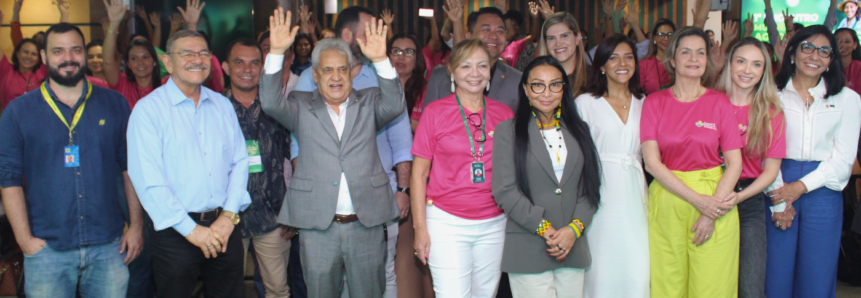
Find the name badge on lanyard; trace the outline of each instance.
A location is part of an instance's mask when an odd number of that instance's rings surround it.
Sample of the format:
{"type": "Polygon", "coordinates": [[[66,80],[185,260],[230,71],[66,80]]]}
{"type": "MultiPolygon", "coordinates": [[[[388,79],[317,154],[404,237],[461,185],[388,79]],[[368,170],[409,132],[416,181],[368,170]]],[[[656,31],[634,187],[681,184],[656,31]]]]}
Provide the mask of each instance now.
{"type": "Polygon", "coordinates": [[[263,171],[262,164],[262,159],[260,155],[259,149],[259,145],[258,140],[246,140],[246,146],[248,153],[249,173],[259,173],[263,171]]]}
{"type": "Polygon", "coordinates": [[[475,162],[471,164],[472,180],[473,183],[485,183],[485,172],[484,163],[482,162],[475,162]]]}
{"type": "Polygon", "coordinates": [[[69,145],[64,147],[64,166],[68,168],[80,167],[80,150],[79,146],[73,144],[73,131],[74,129],[80,121],[88,99],[92,92],[92,86],[87,79],[87,92],[84,101],[76,111],[75,111],[71,125],[67,121],[51,98],[47,90],[47,81],[42,84],[40,88],[44,99],[58,117],[69,130],[69,145]]]}
{"type": "Polygon", "coordinates": [[[476,132],[471,132],[469,128],[468,121],[458,96],[456,95],[457,102],[459,107],[467,134],[471,147],[471,154],[474,160],[470,168],[470,175],[472,179],[472,183],[486,183],[484,163],[480,161],[483,154],[484,143],[486,140],[485,132],[487,117],[487,112],[486,99],[483,103],[484,106],[483,117],[480,124],[472,124],[476,126],[476,132]],[[478,141],[482,143],[477,153],[475,149],[474,141],[478,141]],[[480,138],[476,140],[476,135],[480,138]]]}

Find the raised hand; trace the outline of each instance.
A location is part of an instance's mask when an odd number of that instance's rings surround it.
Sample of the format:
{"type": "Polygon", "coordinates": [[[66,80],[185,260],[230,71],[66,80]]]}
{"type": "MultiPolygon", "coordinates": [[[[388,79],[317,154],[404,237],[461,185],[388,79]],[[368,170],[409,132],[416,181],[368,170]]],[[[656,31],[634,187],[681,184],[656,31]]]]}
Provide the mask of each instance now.
{"type": "Polygon", "coordinates": [[[300,22],[303,22],[307,24],[310,22],[310,18],[312,13],[309,11],[307,6],[303,4],[304,5],[300,5],[299,10],[299,18],[300,22]]]}
{"type": "Polygon", "coordinates": [[[392,23],[394,19],[395,15],[393,14],[392,13],[390,9],[385,9],[382,11],[381,18],[384,22],[386,25],[391,26],[392,23]]]}
{"type": "Polygon", "coordinates": [[[749,14],[748,12],[747,17],[743,23],[744,29],[744,37],[750,37],[752,34],[753,28],[754,30],[753,20],[750,13],[749,14]]]}
{"type": "Polygon", "coordinates": [[[786,10],[782,12],[784,18],[785,30],[786,33],[794,32],[794,16],[790,14],[789,13],[789,8],[786,9],[786,10]]]}
{"type": "Polygon", "coordinates": [[[202,10],[205,6],[205,2],[201,3],[200,0],[186,0],[186,8],[184,9],[181,7],[177,7],[182,15],[184,19],[187,24],[197,24],[199,20],[202,10]]]}
{"type": "Polygon", "coordinates": [[[383,20],[375,20],[373,17],[370,22],[365,24],[365,40],[356,37],[356,40],[363,54],[374,63],[378,63],[386,61],[387,57],[386,35],[388,30],[388,26],[384,25],[383,20]]]}
{"type": "Polygon", "coordinates": [[[728,46],[739,37],[739,27],[737,22],[730,20],[725,22],[723,26],[722,32],[723,38],[723,44],[728,46]]]}
{"type": "Polygon", "coordinates": [[[504,13],[507,12],[508,8],[508,4],[507,0],[494,0],[493,2],[493,6],[499,9],[504,13]]]}
{"type": "Polygon", "coordinates": [[[147,14],[144,7],[141,5],[135,5],[135,9],[134,13],[145,22],[149,22],[149,17],[148,19],[147,14]]]}
{"type": "MultiPolygon", "coordinates": [[[[722,47],[720,41],[716,41],[711,50],[711,59],[714,65],[718,68],[722,69],[726,60],[726,56],[725,51],[722,47]]],[[[729,210],[722,208],[724,215],[729,210]]],[[[726,41],[724,41],[724,44],[730,44],[726,41]]]]}
{"type": "Polygon", "coordinates": [[[442,8],[450,19],[454,22],[454,21],[463,19],[463,9],[462,2],[455,0],[446,0],[446,4],[442,8]]]}
{"type": "Polygon", "coordinates": [[[69,0],[57,0],[57,3],[58,9],[61,15],[66,15],[68,14],[68,10],[71,4],[67,1],[69,0]]]}
{"type": "Polygon", "coordinates": [[[791,36],[791,34],[785,34],[781,40],[779,40],[777,44],[773,45],[774,49],[775,55],[777,58],[779,63],[783,61],[785,52],[787,48],[788,42],[791,36]]]}
{"type": "Polygon", "coordinates": [[[160,27],[161,23],[160,16],[158,13],[154,12],[150,12],[149,15],[149,20],[152,26],[156,27],[160,27]]]}
{"type": "Polygon", "coordinates": [[[555,11],[555,6],[550,6],[547,0],[541,0],[539,1],[540,5],[540,9],[542,16],[546,19],[548,19],[555,11]]]}
{"type": "Polygon", "coordinates": [[[286,15],[283,8],[279,7],[269,19],[270,41],[270,52],[279,55],[283,54],[291,46],[294,41],[299,29],[298,25],[291,28],[292,20],[291,11],[286,11],[286,15]]]}
{"type": "Polygon", "coordinates": [[[622,12],[627,4],[628,4],[628,0],[618,0],[615,7],[615,13],[618,14],[622,12]]]}
{"type": "Polygon", "coordinates": [[[539,12],[538,4],[534,2],[528,2],[530,14],[533,16],[537,16],[539,12]]]}
{"type": "Polygon", "coordinates": [[[628,10],[626,17],[628,24],[634,28],[638,28],[639,26],[639,9],[635,6],[631,6],[628,10]]]}
{"type": "Polygon", "coordinates": [[[184,19],[183,19],[181,14],[177,13],[175,13],[168,19],[170,20],[171,32],[177,31],[182,27],[184,23],[184,19]]]}
{"type": "Polygon", "coordinates": [[[118,23],[122,21],[126,13],[127,7],[123,5],[123,0],[102,0],[106,8],[109,22],[112,23],[118,23]]]}
{"type": "Polygon", "coordinates": [[[610,5],[610,0],[602,0],[602,10],[604,13],[606,18],[607,17],[612,16],[613,12],[613,8],[611,4],[610,5]]]}
{"type": "Polygon", "coordinates": [[[25,0],[15,0],[13,6],[13,12],[20,12],[20,10],[24,1],[25,0]]]}

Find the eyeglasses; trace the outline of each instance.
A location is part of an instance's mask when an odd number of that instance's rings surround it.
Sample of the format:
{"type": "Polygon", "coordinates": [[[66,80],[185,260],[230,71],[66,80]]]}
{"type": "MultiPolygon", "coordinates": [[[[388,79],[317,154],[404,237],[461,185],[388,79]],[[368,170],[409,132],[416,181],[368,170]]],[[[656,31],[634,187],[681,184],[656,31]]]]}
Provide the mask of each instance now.
{"type": "Polygon", "coordinates": [[[588,40],[588,37],[586,36],[581,36],[580,39],[583,40],[588,40]]]}
{"type": "Polygon", "coordinates": [[[390,52],[392,56],[404,56],[410,58],[410,57],[414,57],[416,53],[416,50],[411,48],[404,49],[396,48],[392,48],[390,52]]]}
{"type": "Polygon", "coordinates": [[[818,51],[820,57],[824,58],[828,58],[832,56],[833,52],[833,48],[829,46],[816,47],[814,44],[806,41],[801,43],[800,48],[802,52],[807,54],[811,54],[815,51],[818,51]]]}
{"type": "Polygon", "coordinates": [[[673,37],[674,33],[675,32],[666,32],[664,33],[658,33],[656,34],[656,38],[668,38],[668,39],[673,37]]]}
{"type": "Polygon", "coordinates": [[[486,138],[486,135],[484,131],[481,127],[483,122],[481,116],[477,113],[473,113],[468,116],[468,123],[473,127],[473,131],[472,136],[474,141],[479,142],[485,142],[486,138]]]}
{"type": "MultiPolygon", "coordinates": [[[[529,85],[532,91],[539,94],[544,92],[547,88],[547,85],[543,83],[530,83],[529,85]]],[[[565,84],[564,82],[554,82],[550,84],[550,91],[554,93],[558,93],[562,92],[565,84]]]]}
{"type": "Polygon", "coordinates": [[[176,54],[182,58],[182,59],[189,60],[199,57],[204,60],[209,60],[212,56],[212,52],[208,50],[202,50],[198,52],[193,51],[189,50],[183,50],[185,51],[166,53],[169,54],[176,54]]]}

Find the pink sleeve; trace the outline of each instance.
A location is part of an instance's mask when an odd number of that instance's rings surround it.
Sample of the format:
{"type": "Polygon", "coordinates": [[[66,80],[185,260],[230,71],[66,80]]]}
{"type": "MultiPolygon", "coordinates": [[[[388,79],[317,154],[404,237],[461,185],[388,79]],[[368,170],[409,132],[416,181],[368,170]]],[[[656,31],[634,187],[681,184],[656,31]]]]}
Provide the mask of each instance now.
{"type": "Polygon", "coordinates": [[[432,58],[434,53],[432,53],[428,46],[425,46],[422,50],[423,57],[425,61],[426,65],[427,72],[430,73],[433,67],[434,67],[432,58]]]}
{"type": "Polygon", "coordinates": [[[718,106],[720,110],[715,112],[719,113],[719,117],[720,125],[719,123],[720,143],[721,151],[728,151],[741,148],[744,146],[744,142],[741,136],[738,132],[739,123],[732,110],[732,106],[728,99],[721,95],[722,98],[718,98],[717,100],[722,101],[718,106]]]}
{"type": "Polygon", "coordinates": [[[0,63],[0,75],[4,76],[8,76],[12,75],[11,72],[13,71],[13,67],[12,63],[9,62],[9,57],[5,56],[6,55],[1,52],[0,51],[0,56],[2,56],[0,63]]]}
{"type": "Polygon", "coordinates": [[[163,85],[167,83],[170,78],[170,75],[165,76],[167,77],[162,78],[161,83],[163,85]]]}
{"type": "Polygon", "coordinates": [[[424,98],[423,92],[418,98],[414,105],[414,106],[411,112],[410,117],[411,119],[420,120],[422,114],[423,108],[423,96],[424,98]]]}
{"type": "Polygon", "coordinates": [[[658,112],[657,101],[656,96],[652,95],[653,96],[648,96],[644,99],[641,117],[640,130],[640,135],[641,143],[650,140],[657,140],[657,126],[659,117],[658,112]]]}
{"type": "Polygon", "coordinates": [[[435,129],[436,127],[434,111],[432,110],[424,114],[422,119],[417,126],[413,141],[413,146],[411,152],[414,155],[428,160],[432,160],[434,155],[436,144],[436,140],[435,129]]]}
{"type": "Polygon", "coordinates": [[[212,68],[211,73],[211,79],[207,87],[208,87],[215,92],[220,93],[224,91],[224,87],[220,80],[224,76],[222,68],[219,61],[214,54],[211,59],[212,68]]]}
{"type": "Polygon", "coordinates": [[[653,73],[654,71],[651,66],[650,60],[641,60],[639,63],[640,70],[639,71],[640,79],[640,83],[643,87],[645,92],[648,94],[654,93],[654,89],[649,87],[651,87],[649,77],[646,73],[653,73]]]}
{"type": "Polygon", "coordinates": [[[786,133],[784,119],[784,115],[782,112],[772,119],[772,124],[771,122],[773,133],[772,138],[772,142],[769,148],[766,153],[766,158],[786,158],[786,133]]]}
{"type": "Polygon", "coordinates": [[[47,78],[48,75],[46,66],[47,65],[43,64],[35,71],[35,74],[39,77],[43,78],[47,78]]]}
{"type": "Polygon", "coordinates": [[[851,89],[857,93],[861,94],[861,62],[853,61],[850,67],[853,73],[846,76],[849,81],[850,81],[849,85],[851,89]]]}

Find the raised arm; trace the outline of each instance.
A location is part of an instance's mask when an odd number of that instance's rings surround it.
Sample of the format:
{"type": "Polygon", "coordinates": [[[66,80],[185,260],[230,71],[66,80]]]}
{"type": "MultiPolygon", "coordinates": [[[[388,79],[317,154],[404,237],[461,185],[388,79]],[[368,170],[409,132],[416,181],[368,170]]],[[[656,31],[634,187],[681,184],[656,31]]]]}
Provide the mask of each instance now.
{"type": "MultiPolygon", "coordinates": [[[[141,19],[144,24],[145,30],[146,30],[148,39],[152,39],[154,33],[152,25],[149,18],[148,17],[145,8],[141,5],[135,5],[135,7],[134,14],[141,19]]],[[[149,41],[152,43],[152,40],[149,41]]]]}
{"type": "Polygon", "coordinates": [[[721,45],[721,49],[725,52],[729,52],[729,48],[738,37],[739,31],[738,23],[729,19],[728,21],[724,23],[722,32],[723,38],[721,45]]]}
{"type": "Polygon", "coordinates": [[[440,36],[441,36],[447,41],[452,39],[453,38],[452,33],[452,22],[450,18],[449,19],[447,14],[444,15],[444,24],[442,28],[440,30],[440,36]]]}
{"type": "Polygon", "coordinates": [[[20,22],[20,11],[24,0],[15,0],[13,5],[13,9],[12,18],[10,23],[11,31],[10,35],[13,43],[13,47],[19,45],[20,41],[24,39],[21,29],[20,22]]]}
{"type": "Polygon", "coordinates": [[[307,5],[300,5],[299,10],[299,18],[300,32],[311,35],[312,43],[315,44],[318,42],[318,38],[317,34],[315,34],[313,26],[311,25],[310,18],[312,14],[308,9],[307,5]]]}
{"type": "Polygon", "coordinates": [[[391,11],[390,9],[384,9],[382,13],[380,18],[382,19],[389,30],[387,31],[386,40],[391,40],[394,34],[393,23],[395,16],[391,11]]]}
{"type": "Polygon", "coordinates": [[[636,38],[636,43],[640,43],[646,40],[646,37],[644,33],[639,24],[639,15],[640,11],[636,6],[632,5],[628,8],[628,13],[626,17],[628,23],[632,30],[634,30],[636,38]]]}
{"type": "Polygon", "coordinates": [[[70,4],[68,0],[57,0],[57,6],[60,13],[60,23],[68,23],[69,21],[69,10],[70,4]]]}
{"type": "Polygon", "coordinates": [[[501,10],[501,11],[504,15],[508,10],[508,0],[494,0],[493,2],[493,6],[501,10]]]}
{"type": "Polygon", "coordinates": [[[270,37],[270,53],[267,57],[264,66],[264,72],[261,78],[260,87],[260,99],[261,107],[264,111],[282,124],[290,131],[294,131],[296,118],[292,115],[298,110],[298,105],[293,101],[288,101],[281,91],[282,89],[282,64],[284,57],[283,53],[292,45],[299,30],[298,26],[291,27],[292,16],[290,11],[285,12],[283,8],[279,7],[269,19],[270,37]]]}
{"type": "Polygon", "coordinates": [[[461,0],[446,0],[447,4],[443,6],[443,10],[445,11],[452,23],[453,44],[457,45],[456,44],[465,39],[465,32],[463,26],[463,16],[464,18],[463,6],[461,0]]]}
{"type": "Polygon", "coordinates": [[[603,5],[604,16],[603,20],[604,22],[603,33],[601,37],[595,39],[597,44],[603,41],[604,37],[611,36],[614,32],[614,28],[616,25],[614,21],[613,15],[613,11],[612,6],[610,0],[603,0],[603,5]]]}
{"type": "Polygon", "coordinates": [[[711,0],[698,0],[697,5],[693,10],[694,20],[693,27],[698,27],[703,30],[708,19],[709,12],[710,10],[711,0]]]}
{"type": "Polygon", "coordinates": [[[403,98],[403,92],[399,85],[396,72],[389,61],[387,56],[386,45],[386,35],[387,27],[382,20],[376,20],[372,17],[371,21],[365,24],[365,38],[356,38],[356,41],[363,54],[373,63],[377,72],[381,95],[381,99],[375,102],[375,107],[376,126],[377,130],[381,129],[390,122],[405,112],[405,102],[403,98]]]}
{"type": "Polygon", "coordinates": [[[160,15],[155,12],[150,12],[149,15],[150,22],[153,28],[153,32],[151,36],[151,40],[150,41],[155,48],[160,48],[161,40],[161,22],[160,15]]]}
{"type": "Polygon", "coordinates": [[[174,13],[170,18],[170,28],[168,36],[170,36],[181,29],[184,25],[184,20],[181,14],[179,13],[174,13]]]}
{"type": "Polygon", "coordinates": [[[532,42],[540,42],[542,28],[539,14],[540,14],[539,8],[535,2],[529,2],[530,8],[529,15],[531,24],[530,25],[530,35],[532,38],[532,42]]]}
{"type": "Polygon", "coordinates": [[[743,23],[744,31],[743,38],[751,37],[752,35],[753,27],[754,27],[752,18],[750,13],[748,13],[746,18],[743,23]]]}
{"type": "Polygon", "coordinates": [[[830,30],[833,30],[834,26],[837,24],[837,20],[836,13],[838,0],[832,0],[831,1],[826,18],[823,24],[830,30]]]}
{"type": "Polygon", "coordinates": [[[770,0],[764,0],[765,6],[765,17],[764,22],[767,28],[767,31],[769,35],[769,41],[772,45],[776,46],[781,37],[778,30],[770,0]]]}
{"type": "Polygon", "coordinates": [[[205,6],[205,2],[200,3],[200,0],[186,0],[186,8],[177,7],[182,15],[187,25],[187,29],[193,31],[197,31],[197,26],[202,10],[205,6]]]}
{"type": "Polygon", "coordinates": [[[118,62],[114,58],[117,52],[117,38],[119,28],[127,9],[123,4],[123,0],[102,0],[106,8],[109,22],[108,27],[105,33],[105,39],[103,45],[103,67],[105,79],[109,86],[115,86],[119,81],[121,72],[118,62]]]}
{"type": "MultiPolygon", "coordinates": [[[[440,35],[438,26],[435,17],[426,17],[431,23],[431,37],[429,41],[426,46],[427,46],[431,53],[436,53],[441,51],[440,39],[440,35]]],[[[428,71],[433,71],[429,69],[428,71]]]]}

